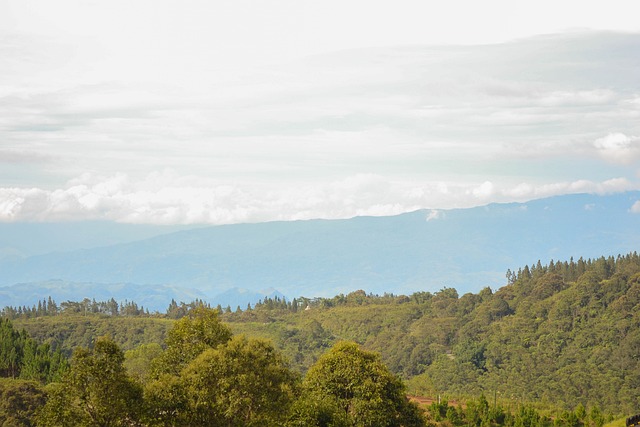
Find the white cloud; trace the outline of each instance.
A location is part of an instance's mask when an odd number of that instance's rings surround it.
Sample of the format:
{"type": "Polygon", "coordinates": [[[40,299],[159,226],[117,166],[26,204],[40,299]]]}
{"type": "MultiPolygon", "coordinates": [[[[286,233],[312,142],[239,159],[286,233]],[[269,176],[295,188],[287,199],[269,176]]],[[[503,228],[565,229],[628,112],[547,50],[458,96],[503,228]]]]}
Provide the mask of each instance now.
{"type": "Polygon", "coordinates": [[[624,178],[616,178],[599,182],[595,182],[587,180],[580,180],[568,182],[560,182],[536,185],[527,183],[522,183],[510,188],[505,189],[502,193],[507,199],[517,200],[521,201],[548,197],[565,194],[587,193],[604,194],[636,190],[640,188],[638,183],[634,183],[624,178]]]}
{"type": "Polygon", "coordinates": [[[494,193],[494,187],[493,183],[489,181],[485,181],[479,186],[473,189],[472,189],[471,193],[477,198],[483,200],[490,198],[494,193]]]}
{"type": "Polygon", "coordinates": [[[445,213],[441,210],[433,209],[431,209],[428,214],[426,218],[427,223],[428,222],[434,220],[440,219],[445,217],[445,213]]]}
{"type": "Polygon", "coordinates": [[[606,160],[615,163],[626,165],[633,163],[639,159],[640,159],[640,137],[634,136],[628,136],[623,133],[617,132],[615,133],[611,133],[604,137],[598,139],[593,143],[600,155],[606,160]]]}
{"type": "Polygon", "coordinates": [[[592,192],[599,194],[607,194],[626,191],[637,190],[638,188],[638,184],[632,182],[625,178],[612,178],[614,179],[605,180],[600,184],[596,185],[596,189],[592,192]]]}
{"type": "Polygon", "coordinates": [[[636,214],[640,214],[640,201],[636,201],[632,206],[630,210],[631,212],[636,214]]]}
{"type": "Polygon", "coordinates": [[[302,183],[274,188],[267,185],[220,182],[194,175],[182,176],[170,170],[152,173],[140,181],[121,173],[106,177],[86,174],[69,181],[65,187],[49,190],[38,188],[0,188],[0,221],[41,221],[108,220],[130,223],[180,224],[216,224],[321,218],[347,218],[355,216],[370,216],[393,215],[420,209],[430,209],[426,214],[427,221],[443,218],[443,209],[477,206],[490,202],[522,201],[562,194],[580,192],[603,193],[634,189],[634,184],[623,179],[600,182],[582,181],[546,184],[521,184],[513,187],[495,184],[488,181],[480,183],[395,181],[384,176],[372,174],[360,174],[325,183],[306,184],[302,183]]]}

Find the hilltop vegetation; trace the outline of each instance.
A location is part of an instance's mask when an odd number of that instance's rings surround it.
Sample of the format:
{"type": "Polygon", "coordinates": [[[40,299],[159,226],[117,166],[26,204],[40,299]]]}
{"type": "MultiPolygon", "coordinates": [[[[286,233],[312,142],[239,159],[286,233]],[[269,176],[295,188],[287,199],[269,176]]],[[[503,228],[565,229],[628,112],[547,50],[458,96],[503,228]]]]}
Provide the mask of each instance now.
{"type": "MultiPolygon", "coordinates": [[[[426,425],[424,416],[416,404],[408,400],[403,382],[391,373],[376,354],[362,349],[356,343],[340,342],[317,361],[303,380],[289,368],[287,362],[271,343],[264,340],[233,335],[230,329],[220,321],[216,310],[199,305],[174,324],[168,333],[164,349],[142,346],[136,349],[137,368],[128,372],[124,353],[114,341],[107,337],[98,338],[90,349],[81,347],[75,349],[69,366],[60,377],[43,388],[39,383],[17,380],[0,382],[0,395],[6,399],[0,407],[1,425],[82,426],[297,426],[328,425],[339,427],[372,425],[418,427],[426,425]]],[[[15,334],[11,322],[5,319],[3,326],[11,335],[15,334]]],[[[27,365],[21,362],[19,369],[25,369],[27,365]]]]}
{"type": "Polygon", "coordinates": [[[636,252],[624,256],[586,260],[552,261],[545,265],[539,262],[507,274],[508,284],[495,292],[487,287],[478,293],[459,296],[456,290],[447,287],[436,293],[416,293],[409,296],[369,295],[361,291],[328,299],[304,301],[311,309],[297,313],[283,305],[266,310],[259,306],[252,311],[229,313],[222,316],[236,330],[269,337],[304,371],[322,351],[338,339],[352,340],[380,354],[391,370],[406,379],[412,391],[427,395],[476,396],[483,392],[515,403],[525,401],[569,409],[581,405],[602,408],[615,413],[630,413],[639,409],[640,366],[637,357],[640,347],[640,259],[636,252]]]}
{"type": "MultiPolygon", "coordinates": [[[[412,394],[447,397],[471,402],[472,414],[468,408],[431,405],[428,412],[431,422],[466,426],[472,418],[495,425],[513,425],[516,415],[538,420],[525,425],[602,425],[609,414],[626,415],[637,412],[639,407],[640,367],[637,356],[640,349],[640,258],[636,252],[622,256],[590,260],[538,262],[506,274],[507,285],[495,291],[486,288],[476,294],[468,293],[460,296],[454,288],[444,288],[436,293],[420,292],[408,296],[387,294],[379,296],[360,291],[328,298],[267,299],[252,307],[218,307],[214,310],[232,334],[252,337],[243,343],[236,338],[230,341],[241,347],[255,340],[280,355],[273,359],[274,366],[286,366],[289,374],[304,377],[318,370],[314,367],[343,339],[358,344],[363,351],[380,355],[380,363],[404,381],[412,394]]],[[[61,304],[54,313],[45,303],[38,316],[38,308],[4,309],[4,315],[11,316],[17,328],[25,328],[34,339],[69,354],[73,347],[93,348],[95,337],[105,333],[113,337],[114,344],[125,351],[123,363],[128,375],[140,384],[160,379],[151,367],[170,355],[169,332],[176,324],[174,318],[186,319],[205,302],[172,304],[164,316],[154,315],[124,307],[110,312],[91,309],[93,302],[86,302],[88,309],[79,309],[75,304],[61,304]]],[[[313,410],[329,410],[333,404],[313,410]]],[[[173,361],[166,366],[183,366],[173,361]]]]}

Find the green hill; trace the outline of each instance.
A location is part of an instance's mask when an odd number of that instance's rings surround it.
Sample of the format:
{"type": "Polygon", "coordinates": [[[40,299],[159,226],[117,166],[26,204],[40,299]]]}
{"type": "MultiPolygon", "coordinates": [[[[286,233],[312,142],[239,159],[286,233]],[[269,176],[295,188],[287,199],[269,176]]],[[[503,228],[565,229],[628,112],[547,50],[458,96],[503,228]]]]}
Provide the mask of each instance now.
{"type": "MultiPolygon", "coordinates": [[[[524,401],[559,408],[572,409],[580,405],[617,414],[636,413],[640,407],[640,257],[634,253],[623,256],[532,265],[507,274],[509,284],[495,291],[485,287],[480,293],[459,295],[452,287],[434,293],[422,292],[407,296],[366,294],[363,290],[328,298],[285,300],[268,299],[250,309],[223,310],[222,317],[234,333],[270,339],[290,361],[294,369],[303,373],[338,340],[352,340],[381,355],[385,365],[406,380],[411,392],[434,396],[439,395],[462,398],[484,394],[514,407],[524,401]]],[[[18,317],[13,321],[17,328],[25,328],[36,340],[61,340],[63,349],[90,344],[92,337],[108,334],[127,351],[149,342],[161,343],[173,320],[141,316],[69,315],[63,314],[27,319],[18,317]]]]}
{"type": "Polygon", "coordinates": [[[303,370],[329,345],[337,339],[353,340],[381,354],[386,364],[395,372],[408,379],[411,388],[421,393],[469,396],[484,393],[514,403],[529,401],[571,409],[580,404],[591,407],[597,406],[616,413],[633,413],[640,408],[640,364],[640,258],[634,253],[625,256],[541,264],[508,273],[510,284],[494,292],[487,287],[478,293],[459,296],[454,289],[447,288],[435,293],[416,293],[410,296],[372,296],[362,292],[311,301],[308,310],[272,309],[268,311],[261,306],[251,311],[227,314],[225,318],[236,331],[270,337],[303,370]]]}

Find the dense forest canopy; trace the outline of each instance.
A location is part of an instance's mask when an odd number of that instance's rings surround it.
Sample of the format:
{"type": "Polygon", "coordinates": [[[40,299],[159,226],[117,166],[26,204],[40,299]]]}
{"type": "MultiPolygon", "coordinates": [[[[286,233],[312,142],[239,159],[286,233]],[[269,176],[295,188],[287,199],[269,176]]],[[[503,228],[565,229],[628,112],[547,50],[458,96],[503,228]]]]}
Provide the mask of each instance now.
{"type": "MultiPolygon", "coordinates": [[[[132,303],[83,301],[58,304],[49,299],[36,306],[3,309],[0,375],[36,381],[28,386],[40,390],[35,384],[60,384],[61,373],[69,369],[62,355],[71,356],[71,371],[81,357],[96,357],[97,336],[110,335],[122,374],[122,381],[144,400],[155,390],[155,399],[164,404],[188,405],[187,393],[195,393],[212,405],[202,420],[232,403],[217,400],[217,395],[202,395],[200,373],[212,368],[231,376],[243,375],[237,367],[226,365],[225,360],[232,352],[239,361],[247,351],[251,360],[265,360],[261,366],[283,381],[283,389],[307,391],[292,393],[317,402],[314,407],[285,393],[280,398],[283,406],[293,408],[288,422],[301,424],[301,416],[329,417],[335,425],[359,425],[356,418],[339,418],[345,406],[330,399],[317,400],[318,388],[308,379],[317,373],[321,364],[347,340],[367,354],[371,352],[392,378],[403,379],[401,389],[413,394],[454,398],[472,404],[452,410],[441,402],[428,407],[429,422],[468,426],[470,418],[496,425],[512,425],[518,417],[529,417],[530,425],[548,425],[554,423],[603,425],[607,414],[628,415],[640,409],[640,366],[637,359],[640,348],[640,258],[637,253],[591,260],[540,262],[506,273],[507,285],[495,291],[487,287],[476,294],[459,295],[455,289],[445,287],[437,292],[420,292],[409,295],[371,295],[362,290],[329,298],[266,299],[252,307],[208,307],[204,301],[170,304],[166,314],[151,314],[132,303]],[[181,322],[191,322],[200,310],[216,314],[209,323],[219,329],[200,326],[199,345],[190,347],[190,352],[179,351],[181,322]],[[179,402],[162,394],[167,390],[181,391],[185,397],[179,402]],[[214,338],[205,337],[215,329],[214,338]]],[[[49,401],[55,398],[54,386],[47,386],[49,401]]],[[[356,415],[357,401],[345,413],[356,415]]],[[[222,383],[206,383],[208,388],[220,388],[222,383]]],[[[34,403],[44,398],[34,391],[34,403]]],[[[129,415],[139,420],[148,413],[129,415]]]]}

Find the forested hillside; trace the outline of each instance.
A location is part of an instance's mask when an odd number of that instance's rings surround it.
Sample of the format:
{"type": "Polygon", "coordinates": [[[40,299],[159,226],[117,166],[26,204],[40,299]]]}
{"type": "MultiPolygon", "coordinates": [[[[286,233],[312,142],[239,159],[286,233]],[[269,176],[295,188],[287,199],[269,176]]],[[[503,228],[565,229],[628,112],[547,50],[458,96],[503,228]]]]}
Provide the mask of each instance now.
{"type": "Polygon", "coordinates": [[[586,260],[552,261],[545,265],[539,262],[515,272],[507,272],[507,285],[495,291],[486,288],[477,294],[458,295],[456,290],[447,287],[436,293],[416,293],[409,296],[373,296],[361,291],[332,298],[309,301],[309,310],[293,313],[291,308],[274,308],[264,313],[259,305],[255,310],[224,315],[235,330],[270,337],[304,370],[317,354],[337,339],[351,339],[380,354],[391,369],[409,380],[410,389],[423,394],[476,395],[482,392],[515,402],[530,401],[570,408],[579,404],[595,406],[616,412],[632,412],[640,408],[640,310],[640,259],[636,252],[624,256],[586,260]]]}
{"type": "MultiPolygon", "coordinates": [[[[252,307],[217,307],[221,318],[234,334],[269,339],[296,372],[304,375],[339,341],[348,340],[381,355],[381,361],[407,382],[409,392],[429,396],[446,396],[464,401],[484,395],[510,409],[526,403],[561,411],[587,407],[594,414],[608,413],[624,415],[637,412],[640,407],[640,255],[632,253],[623,256],[585,260],[538,262],[506,274],[507,285],[494,291],[487,287],[477,294],[458,295],[456,289],[446,288],[434,293],[422,292],[409,295],[373,295],[360,291],[328,298],[267,299],[252,307]]],[[[174,318],[181,318],[205,302],[193,304],[171,304],[166,315],[158,317],[122,307],[115,313],[83,311],[73,304],[61,304],[56,313],[36,309],[4,309],[4,315],[12,317],[15,328],[25,328],[37,342],[47,342],[69,354],[74,346],[90,347],[94,338],[107,333],[125,350],[125,363],[131,375],[146,376],[144,365],[162,352],[174,318]]]]}
{"type": "MultiPolygon", "coordinates": [[[[0,372],[0,386],[0,423],[4,426],[160,426],[227,426],[231,427],[258,426],[297,426],[328,425],[339,427],[374,425],[378,426],[417,427],[426,426],[426,417],[416,403],[409,400],[403,382],[389,371],[377,354],[361,349],[356,343],[344,341],[336,344],[317,361],[303,379],[290,369],[288,361],[266,340],[236,336],[219,320],[218,311],[199,304],[172,325],[162,348],[157,344],[142,345],[129,352],[127,358],[118,344],[108,337],[98,337],[89,348],[75,348],[68,367],[60,368],[57,378],[27,376],[31,381],[21,379],[32,365],[25,342],[33,342],[26,332],[16,332],[10,320],[2,319],[0,326],[3,350],[0,354],[0,367],[10,366],[0,372]]],[[[49,365],[37,368],[49,373],[49,365]]]]}

